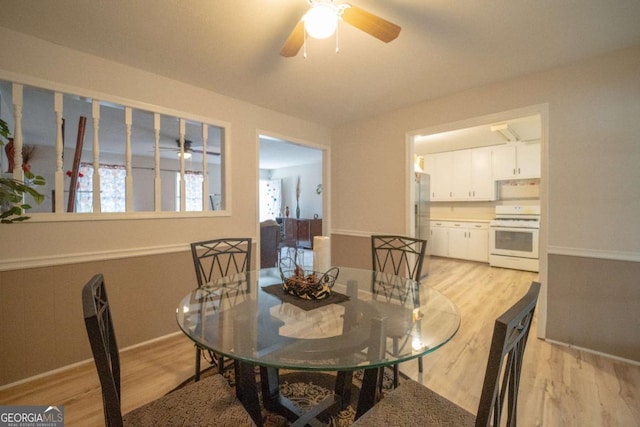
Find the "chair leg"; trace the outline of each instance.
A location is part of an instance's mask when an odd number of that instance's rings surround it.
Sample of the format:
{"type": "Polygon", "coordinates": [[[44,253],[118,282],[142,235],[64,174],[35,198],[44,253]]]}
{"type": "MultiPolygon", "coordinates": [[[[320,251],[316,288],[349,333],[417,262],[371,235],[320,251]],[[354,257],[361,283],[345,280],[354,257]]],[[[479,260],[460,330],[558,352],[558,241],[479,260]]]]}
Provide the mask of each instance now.
{"type": "Polygon", "coordinates": [[[201,353],[201,349],[198,347],[196,347],[196,351],[195,370],[194,381],[196,382],[200,380],[200,373],[201,353]]]}
{"type": "Polygon", "coordinates": [[[218,355],[218,363],[219,373],[222,374],[224,373],[224,358],[222,355],[218,355]]]}
{"type": "MultiPolygon", "coordinates": [[[[393,388],[397,388],[399,384],[399,369],[398,364],[394,364],[393,367],[393,388]]],[[[393,338],[393,354],[398,356],[399,352],[399,342],[397,338],[393,338]]]]}
{"type": "Polygon", "coordinates": [[[419,373],[423,373],[423,361],[422,357],[419,357],[418,360],[419,368],[418,366],[419,372],[419,373]]]}
{"type": "Polygon", "coordinates": [[[394,375],[393,382],[393,387],[396,388],[398,387],[399,383],[399,366],[400,365],[396,364],[394,365],[393,366],[393,377],[394,375]]]}

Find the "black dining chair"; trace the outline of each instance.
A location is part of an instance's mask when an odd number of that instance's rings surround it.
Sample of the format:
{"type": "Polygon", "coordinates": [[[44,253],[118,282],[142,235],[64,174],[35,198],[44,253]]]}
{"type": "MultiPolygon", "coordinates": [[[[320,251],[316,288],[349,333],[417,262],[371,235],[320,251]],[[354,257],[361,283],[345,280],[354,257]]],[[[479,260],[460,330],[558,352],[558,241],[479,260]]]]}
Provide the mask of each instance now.
{"type": "MultiPolygon", "coordinates": [[[[252,238],[222,238],[191,243],[191,250],[197,279],[198,287],[209,287],[218,278],[246,272],[251,269],[252,238]]],[[[196,344],[196,352],[195,381],[200,380],[201,370],[201,357],[204,351],[205,358],[213,365],[217,365],[221,374],[225,368],[223,357],[201,347],[196,344]]]]}
{"type": "Polygon", "coordinates": [[[527,293],[495,321],[493,333],[478,410],[475,415],[413,380],[407,380],[358,419],[352,426],[367,427],[374,427],[407,425],[455,427],[470,426],[483,427],[504,425],[502,421],[506,409],[506,426],[515,427],[517,423],[517,403],[524,353],[540,289],[540,283],[533,281],[527,293]]]}
{"type": "MultiPolygon", "coordinates": [[[[427,244],[427,240],[395,235],[371,235],[372,261],[373,271],[384,272],[408,278],[419,282],[422,272],[422,268],[427,244]]],[[[389,325],[388,332],[393,339],[393,347],[392,354],[397,355],[399,351],[399,344],[401,339],[409,340],[406,334],[406,325],[398,325],[395,329],[394,325],[389,325]],[[398,328],[398,334],[393,330],[398,328]]],[[[379,286],[374,282],[373,294],[385,294],[388,298],[395,292],[400,290],[379,286]]],[[[394,380],[394,387],[398,387],[399,379],[399,369],[397,363],[393,366],[394,380]]],[[[423,364],[422,357],[418,357],[419,372],[423,372],[423,364]]],[[[396,295],[397,300],[407,296],[396,295]]],[[[412,312],[408,309],[409,318],[412,312]]]]}
{"type": "Polygon", "coordinates": [[[101,386],[105,423],[106,427],[177,425],[215,425],[219,426],[236,425],[251,426],[256,425],[238,400],[222,375],[216,374],[196,383],[182,387],[162,397],[123,415],[121,411],[121,385],[119,352],[103,274],[96,274],[83,286],[82,299],[85,324],[101,386]]]}

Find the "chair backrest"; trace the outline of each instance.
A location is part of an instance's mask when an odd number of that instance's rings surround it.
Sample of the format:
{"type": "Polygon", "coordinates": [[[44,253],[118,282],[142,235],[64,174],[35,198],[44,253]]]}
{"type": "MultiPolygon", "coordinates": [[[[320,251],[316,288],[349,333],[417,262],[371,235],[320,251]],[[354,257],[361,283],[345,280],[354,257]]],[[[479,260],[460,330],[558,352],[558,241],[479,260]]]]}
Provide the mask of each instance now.
{"type": "Polygon", "coordinates": [[[191,248],[193,260],[199,287],[203,286],[217,278],[245,272],[251,269],[252,238],[224,238],[192,243],[191,248]]]}
{"type": "Polygon", "coordinates": [[[508,310],[495,321],[494,329],[476,421],[476,426],[500,426],[506,396],[507,398],[507,426],[516,426],[517,398],[521,374],[523,357],[540,289],[540,283],[532,282],[528,292],[508,310]]]}
{"type": "Polygon", "coordinates": [[[265,268],[276,267],[278,263],[278,256],[280,240],[280,227],[275,220],[267,220],[260,223],[260,262],[261,268],[265,268]]]}
{"type": "Polygon", "coordinates": [[[97,273],[82,289],[82,299],[85,324],[88,336],[101,385],[105,423],[109,427],[115,426],[119,427],[123,425],[121,410],[120,389],[120,367],[119,354],[109,306],[103,275],[97,273]]]}
{"type": "Polygon", "coordinates": [[[372,255],[372,263],[374,271],[385,272],[416,280],[420,279],[421,273],[427,242],[426,240],[402,236],[390,235],[371,235],[372,255]]]}

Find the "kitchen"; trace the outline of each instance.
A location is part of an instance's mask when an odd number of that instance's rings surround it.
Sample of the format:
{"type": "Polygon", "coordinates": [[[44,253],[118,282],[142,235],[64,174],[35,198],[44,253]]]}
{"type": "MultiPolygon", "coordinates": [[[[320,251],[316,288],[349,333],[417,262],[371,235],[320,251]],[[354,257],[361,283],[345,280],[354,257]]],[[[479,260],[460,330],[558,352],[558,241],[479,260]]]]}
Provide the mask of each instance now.
{"type": "MultiPolygon", "coordinates": [[[[447,257],[487,263],[492,266],[539,272],[540,185],[541,167],[541,120],[538,114],[515,119],[434,134],[414,136],[414,144],[416,179],[421,178],[422,186],[428,186],[428,227],[421,226],[428,229],[428,251],[431,256],[447,257]]],[[[424,217],[416,207],[416,218],[424,217]]],[[[425,210],[425,203],[421,203],[421,209],[425,210]]]]}

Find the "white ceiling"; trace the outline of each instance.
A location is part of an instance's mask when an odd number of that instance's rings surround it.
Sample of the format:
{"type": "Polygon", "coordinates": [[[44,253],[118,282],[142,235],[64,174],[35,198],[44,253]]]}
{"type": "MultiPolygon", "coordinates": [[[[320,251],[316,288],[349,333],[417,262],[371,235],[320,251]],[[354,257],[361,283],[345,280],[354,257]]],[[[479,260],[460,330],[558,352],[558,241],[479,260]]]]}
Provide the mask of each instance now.
{"type": "Polygon", "coordinates": [[[435,134],[419,136],[414,137],[414,151],[418,155],[444,151],[477,147],[504,144],[510,141],[533,141],[540,140],[542,131],[541,119],[539,115],[534,115],[505,121],[444,132],[435,134]],[[491,129],[493,125],[507,125],[512,132],[509,139],[499,132],[491,129]]]}
{"type": "Polygon", "coordinates": [[[333,126],[481,85],[533,72],[640,43],[640,0],[455,0],[352,0],[353,4],[400,25],[402,30],[398,39],[386,44],[344,23],[340,29],[340,54],[335,54],[335,42],[310,40],[307,47],[308,57],[283,58],[278,54],[289,33],[308,6],[306,0],[198,0],[186,1],[128,0],[90,1],[68,0],[0,0],[0,26],[201,87],[271,109],[326,125],[333,126]]]}
{"type": "Polygon", "coordinates": [[[267,169],[271,170],[288,167],[299,166],[318,163],[322,163],[322,150],[308,147],[277,139],[262,136],[260,137],[259,166],[262,169],[267,169]]]}

